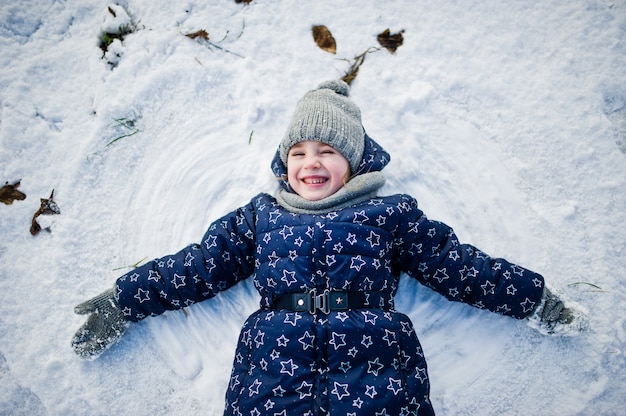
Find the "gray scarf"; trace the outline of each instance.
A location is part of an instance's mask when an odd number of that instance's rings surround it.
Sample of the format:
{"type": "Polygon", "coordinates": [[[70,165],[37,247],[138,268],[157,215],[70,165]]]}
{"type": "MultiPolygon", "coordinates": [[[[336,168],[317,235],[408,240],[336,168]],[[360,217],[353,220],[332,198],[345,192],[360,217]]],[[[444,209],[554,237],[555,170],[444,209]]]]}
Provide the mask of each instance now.
{"type": "Polygon", "coordinates": [[[283,189],[279,190],[275,197],[279,204],[291,212],[302,214],[322,214],[341,209],[370,199],[376,197],[377,191],[385,184],[385,178],[382,172],[375,171],[356,176],[334,194],[321,200],[311,201],[305,199],[294,193],[289,192],[283,189]]]}

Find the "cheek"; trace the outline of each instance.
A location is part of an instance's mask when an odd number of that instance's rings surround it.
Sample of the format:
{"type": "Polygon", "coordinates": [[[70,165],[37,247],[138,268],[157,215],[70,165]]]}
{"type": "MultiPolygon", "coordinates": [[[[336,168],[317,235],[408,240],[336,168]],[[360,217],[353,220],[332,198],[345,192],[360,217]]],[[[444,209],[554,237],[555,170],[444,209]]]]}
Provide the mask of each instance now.
{"type": "Polygon", "coordinates": [[[289,184],[289,185],[293,187],[294,184],[296,179],[294,178],[296,177],[295,173],[295,169],[291,169],[287,168],[287,180],[289,184]]]}
{"type": "Polygon", "coordinates": [[[337,172],[337,176],[341,178],[342,181],[345,185],[350,178],[350,169],[349,165],[346,164],[348,163],[341,163],[335,168],[335,172],[337,172]]]}

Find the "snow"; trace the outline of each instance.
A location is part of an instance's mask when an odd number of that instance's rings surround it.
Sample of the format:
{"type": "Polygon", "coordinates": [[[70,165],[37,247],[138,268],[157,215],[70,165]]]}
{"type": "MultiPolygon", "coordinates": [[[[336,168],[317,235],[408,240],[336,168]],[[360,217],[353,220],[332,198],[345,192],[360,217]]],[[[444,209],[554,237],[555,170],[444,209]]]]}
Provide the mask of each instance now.
{"type": "Polygon", "coordinates": [[[263,191],[272,193],[277,186],[268,166],[297,100],[321,81],[342,77],[353,57],[376,45],[376,35],[388,28],[394,33],[404,30],[404,43],[395,54],[382,50],[368,54],[352,86],[352,98],[361,108],[366,131],[392,154],[384,193],[406,192],[416,197],[425,213],[454,227],[461,240],[542,273],[551,284],[589,310],[591,330],[577,337],[544,336],[521,322],[450,302],[403,277],[396,308],[411,315],[428,359],[434,407],[439,415],[621,415],[626,407],[626,257],[626,4],[624,0],[529,1],[431,0],[295,2],[284,0],[254,0],[248,5],[227,1],[130,0],[112,4],[94,0],[32,0],[0,4],[0,181],[21,181],[27,199],[0,208],[0,415],[145,415],[220,414],[240,325],[259,303],[250,281],[210,301],[132,325],[119,343],[93,362],[79,359],[70,348],[70,339],[85,318],[74,314],[73,306],[111,287],[115,278],[139,262],[174,252],[200,238],[209,223],[263,191]],[[52,231],[30,236],[31,217],[52,189],[62,215],[39,218],[52,231]],[[326,24],[338,42],[336,56],[320,50],[312,40],[311,25],[326,24]],[[114,40],[103,60],[102,32],[123,25],[134,29],[122,41],[114,40]],[[183,36],[202,29],[209,33],[209,42],[183,36]]]}

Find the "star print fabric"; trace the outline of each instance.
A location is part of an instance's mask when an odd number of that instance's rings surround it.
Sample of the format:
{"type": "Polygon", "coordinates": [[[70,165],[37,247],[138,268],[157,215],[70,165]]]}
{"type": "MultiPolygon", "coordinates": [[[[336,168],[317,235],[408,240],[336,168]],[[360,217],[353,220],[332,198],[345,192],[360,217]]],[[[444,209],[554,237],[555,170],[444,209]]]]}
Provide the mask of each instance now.
{"type": "Polygon", "coordinates": [[[290,213],[267,194],[259,194],[249,204],[212,223],[200,244],[189,246],[176,254],[149,262],[118,279],[116,295],[127,320],[135,321],[210,298],[247,277],[252,277],[261,297],[261,308],[244,323],[237,348],[226,399],[225,415],[433,415],[429,398],[429,381],[423,352],[409,318],[394,309],[393,302],[400,274],[404,272],[450,299],[518,318],[526,317],[532,312],[543,291],[543,277],[502,259],[494,259],[471,245],[461,244],[450,227],[427,218],[410,195],[399,195],[377,198],[350,207],[320,215],[290,213]],[[312,290],[363,291],[367,302],[365,309],[310,313],[274,309],[273,300],[282,294],[307,292],[312,290]]]}
{"type": "Polygon", "coordinates": [[[345,415],[375,415],[374,409],[381,414],[432,414],[428,397],[429,385],[426,364],[420,345],[408,317],[397,312],[383,311],[378,308],[338,312],[317,316],[304,312],[270,311],[261,310],[249,318],[243,328],[227,395],[227,415],[263,414],[306,415],[334,414],[345,415]],[[276,331],[276,321],[288,327],[277,338],[268,336],[276,331]]]}

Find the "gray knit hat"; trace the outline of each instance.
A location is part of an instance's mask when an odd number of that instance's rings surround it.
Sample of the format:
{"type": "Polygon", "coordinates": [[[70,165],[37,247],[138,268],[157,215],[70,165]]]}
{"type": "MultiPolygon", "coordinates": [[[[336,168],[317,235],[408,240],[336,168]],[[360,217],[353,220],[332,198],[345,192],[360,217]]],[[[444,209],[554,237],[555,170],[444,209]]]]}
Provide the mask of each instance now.
{"type": "Polygon", "coordinates": [[[345,82],[338,80],[334,80],[321,83],[317,89],[310,91],[297,103],[295,111],[286,133],[279,146],[279,152],[282,162],[286,167],[288,151],[294,145],[302,141],[311,140],[319,141],[330,145],[339,151],[349,162],[352,174],[356,173],[363,157],[365,142],[360,110],[348,97],[349,93],[349,87],[345,82]]]}

